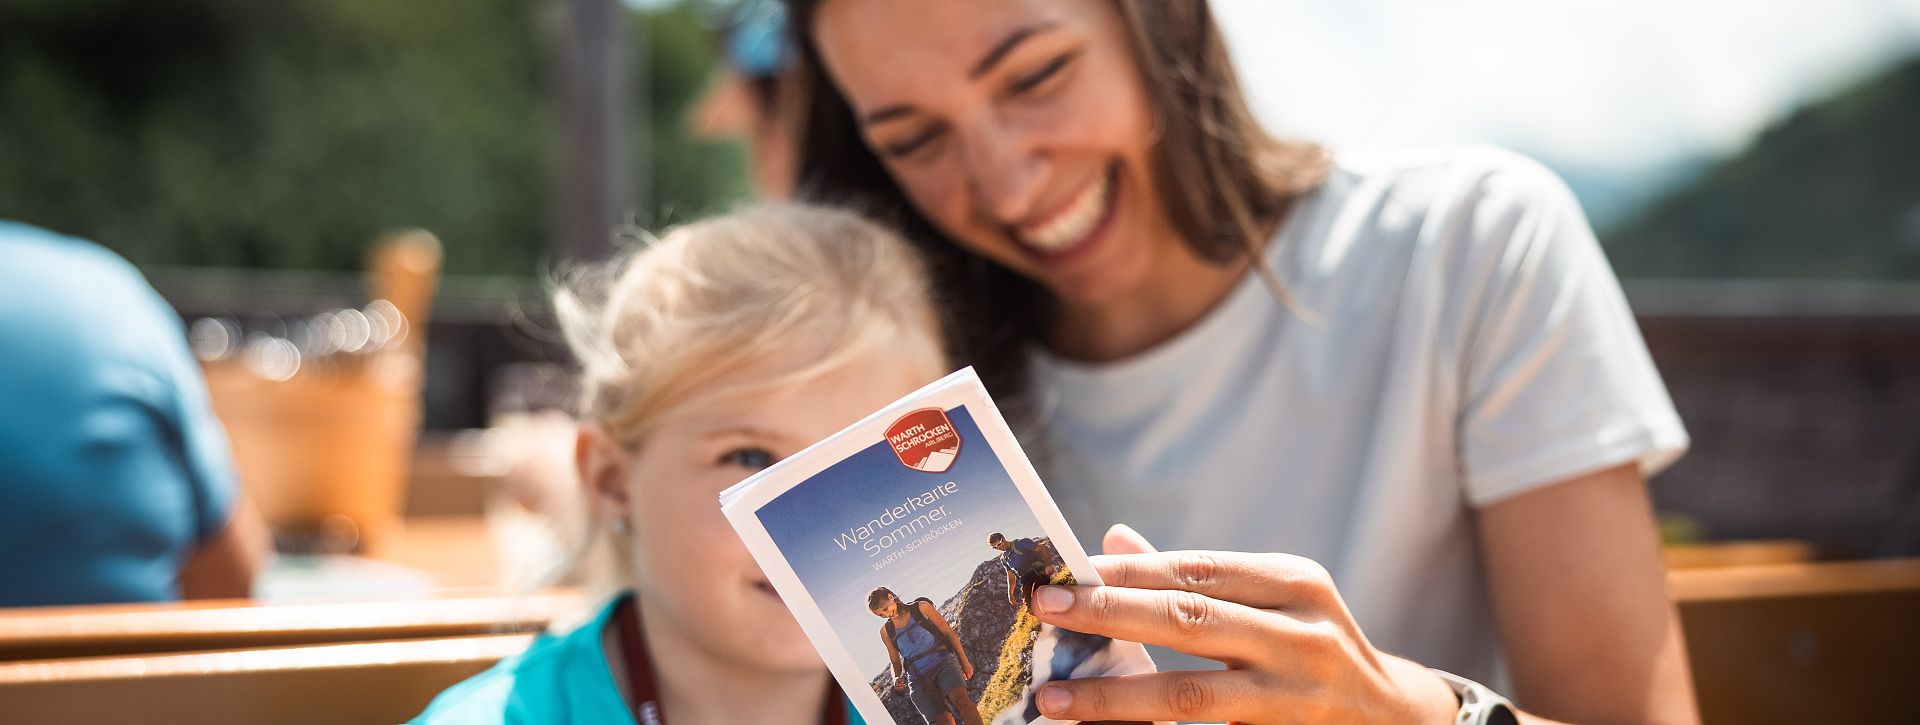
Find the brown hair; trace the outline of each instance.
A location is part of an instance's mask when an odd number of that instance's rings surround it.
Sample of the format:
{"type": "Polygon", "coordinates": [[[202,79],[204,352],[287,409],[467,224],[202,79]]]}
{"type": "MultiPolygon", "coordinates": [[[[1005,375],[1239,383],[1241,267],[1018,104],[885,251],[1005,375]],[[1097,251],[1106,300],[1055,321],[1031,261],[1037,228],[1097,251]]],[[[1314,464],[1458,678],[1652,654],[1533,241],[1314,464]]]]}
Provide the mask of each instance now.
{"type": "Polygon", "coordinates": [[[875,610],[890,599],[898,601],[898,596],[888,588],[883,586],[877,587],[870,592],[867,598],[868,610],[875,610]]]}
{"type": "MultiPolygon", "coordinates": [[[[1162,0],[1113,0],[1126,25],[1160,133],[1152,158],[1166,211],[1185,242],[1200,258],[1223,264],[1248,257],[1276,295],[1289,302],[1277,279],[1258,253],[1267,232],[1283,217],[1294,198],[1316,187],[1327,172],[1328,156],[1319,145],[1277,139],[1260,126],[1246,103],[1222,37],[1206,2],[1166,2],[1162,0]]],[[[918,245],[938,275],[952,348],[960,361],[974,365],[997,397],[1022,396],[1027,385],[1023,346],[1040,332],[1032,311],[1042,299],[1037,285],[950,242],[916,211],[866,144],[847,102],[827,75],[812,37],[812,22],[822,0],[788,0],[791,29],[799,46],[798,83],[804,102],[798,190],[801,198],[856,202],[864,209],[876,211],[918,245]]],[[[1015,410],[1030,404],[1013,399],[1015,410]]]]}

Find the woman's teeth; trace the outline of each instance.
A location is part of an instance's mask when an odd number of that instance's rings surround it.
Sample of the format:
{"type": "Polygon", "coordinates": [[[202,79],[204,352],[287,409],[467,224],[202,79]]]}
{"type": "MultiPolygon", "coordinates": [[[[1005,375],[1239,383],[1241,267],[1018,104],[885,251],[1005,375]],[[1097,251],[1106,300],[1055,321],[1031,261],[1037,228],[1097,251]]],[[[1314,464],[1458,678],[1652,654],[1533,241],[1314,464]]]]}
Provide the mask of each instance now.
{"type": "Polygon", "coordinates": [[[1104,173],[1081,191],[1068,207],[1040,224],[1022,227],[1017,230],[1019,241],[1042,252],[1060,252],[1071,248],[1091,234],[1103,215],[1112,181],[1111,174],[1104,173]]]}

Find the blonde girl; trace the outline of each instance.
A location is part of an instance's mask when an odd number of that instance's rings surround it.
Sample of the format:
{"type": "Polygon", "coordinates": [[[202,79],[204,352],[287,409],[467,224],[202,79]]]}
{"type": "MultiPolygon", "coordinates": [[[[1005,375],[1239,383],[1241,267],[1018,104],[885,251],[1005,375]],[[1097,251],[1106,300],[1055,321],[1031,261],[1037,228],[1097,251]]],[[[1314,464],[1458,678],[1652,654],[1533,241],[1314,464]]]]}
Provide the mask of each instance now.
{"type": "Polygon", "coordinates": [[[934,379],[946,370],[946,359],[921,263],[901,239],[851,214],[815,207],[775,205],[756,207],[681,227],[629,257],[599,270],[555,298],[570,345],[580,363],[581,419],[574,460],[587,498],[592,537],[610,550],[609,568],[596,577],[611,592],[592,620],[568,633],[543,635],[527,651],[441,694],[416,722],[564,722],[628,723],[859,722],[790,614],[717,509],[719,491],[934,379]]]}

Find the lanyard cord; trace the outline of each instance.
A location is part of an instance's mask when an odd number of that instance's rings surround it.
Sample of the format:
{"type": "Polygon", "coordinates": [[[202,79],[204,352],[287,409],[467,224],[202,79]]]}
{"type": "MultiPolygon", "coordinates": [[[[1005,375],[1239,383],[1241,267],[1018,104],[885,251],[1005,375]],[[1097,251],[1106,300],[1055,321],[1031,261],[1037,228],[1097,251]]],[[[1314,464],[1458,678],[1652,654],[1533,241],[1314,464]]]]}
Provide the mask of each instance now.
{"type": "MultiPolygon", "coordinates": [[[[629,596],[618,605],[613,615],[617,620],[620,647],[625,660],[630,690],[633,696],[635,721],[641,725],[665,725],[664,709],[659,705],[658,688],[652,664],[640,626],[635,597],[629,596]]],[[[845,697],[835,681],[830,680],[827,694],[818,721],[823,725],[847,725],[848,719],[845,697]]]]}

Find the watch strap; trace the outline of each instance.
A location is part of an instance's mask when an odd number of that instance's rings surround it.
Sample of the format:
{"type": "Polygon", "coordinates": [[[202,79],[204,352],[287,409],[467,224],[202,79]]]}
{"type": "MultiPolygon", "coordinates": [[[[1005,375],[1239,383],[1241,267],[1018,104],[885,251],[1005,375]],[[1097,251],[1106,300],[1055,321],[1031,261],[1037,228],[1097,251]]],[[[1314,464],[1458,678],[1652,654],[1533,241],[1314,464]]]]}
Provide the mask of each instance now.
{"type": "Polygon", "coordinates": [[[1491,689],[1474,681],[1442,670],[1428,668],[1454,691],[1460,702],[1460,707],[1453,721],[1457,725],[1517,725],[1518,720],[1511,702],[1491,689]]]}

